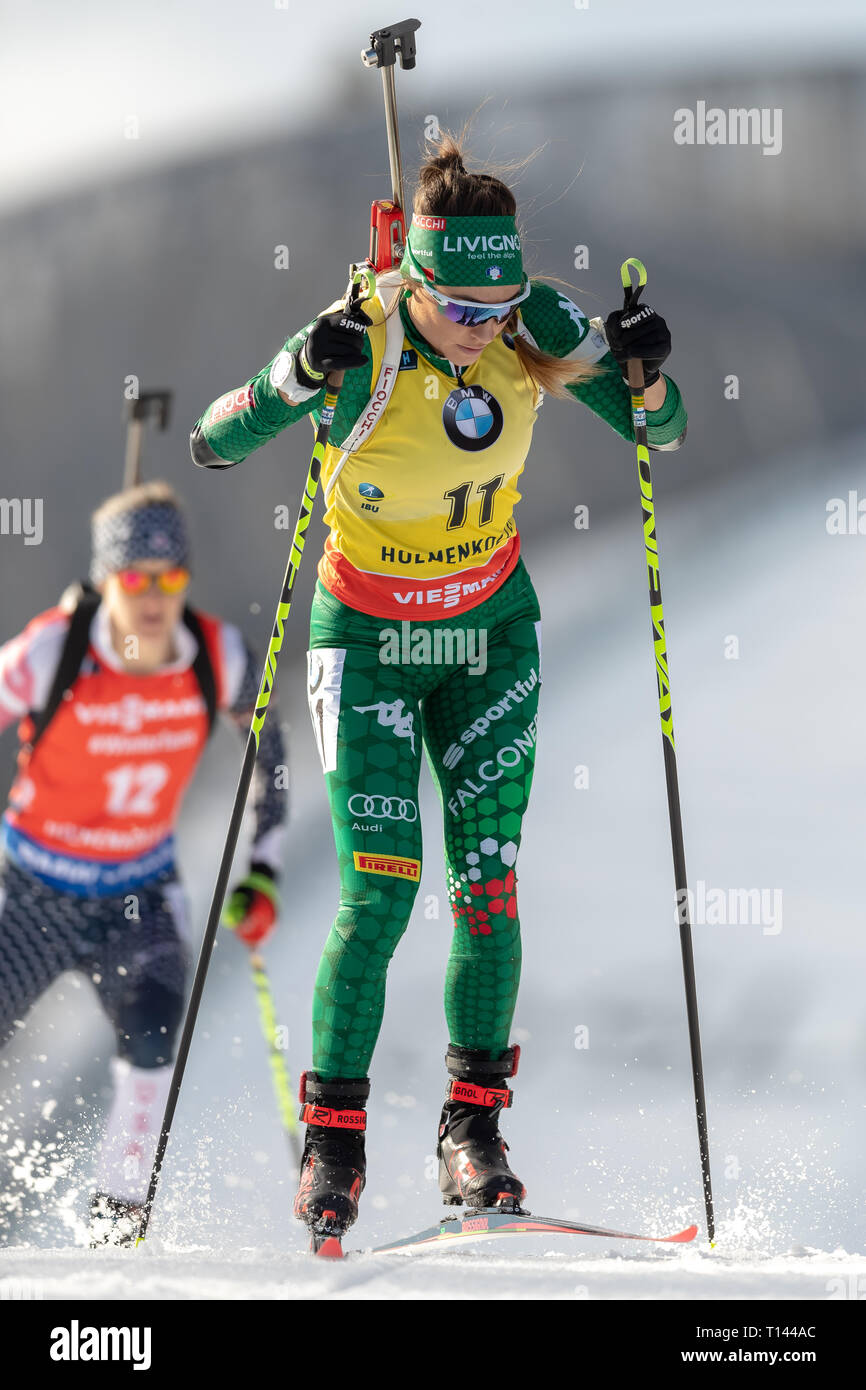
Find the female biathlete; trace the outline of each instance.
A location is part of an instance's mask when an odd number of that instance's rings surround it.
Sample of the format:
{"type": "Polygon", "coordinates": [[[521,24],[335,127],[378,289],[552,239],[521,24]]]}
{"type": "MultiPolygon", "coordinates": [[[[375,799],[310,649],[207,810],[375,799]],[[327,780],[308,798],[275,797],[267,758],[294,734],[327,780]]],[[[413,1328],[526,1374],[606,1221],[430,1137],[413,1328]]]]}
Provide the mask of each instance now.
{"type": "MultiPolygon", "coordinates": [[[[91,1209],[91,1243],[130,1244],[138,1232],[170,1079],[176,1033],[182,1017],[188,950],[183,894],[175,866],[174,830],[182,797],[205,745],[215,712],[224,711],[246,733],[258,691],[258,666],[237,628],[183,605],[190,578],[188,528],[177,497],[166,483],[152,482],[110,497],[93,516],[91,583],[32,620],[21,634],[0,648],[0,729],[20,718],[19,768],[2,824],[3,860],[0,870],[0,1046],[21,1027],[29,1009],[64,970],[89,975],[116,1034],[113,1102],[97,1158],[91,1209]]],[[[228,900],[223,922],[253,946],[274,927],[287,799],[274,769],[284,764],[278,721],[269,721],[254,797],[254,829],[250,871],[228,900]]]]}
{"type": "Polygon", "coordinates": [[[671,351],[667,326],[651,309],[606,319],[606,341],[565,294],[524,274],[514,195],[497,177],[466,171],[458,142],[446,135],[422,167],[401,272],[381,278],[376,296],[352,316],[333,306],[295,335],[259,374],[210,406],[192,430],[192,459],[202,467],[230,466],[307,414],[319,423],[327,371],[347,368],[329,445],[322,470],[327,536],[312,608],[308,697],[331,809],[341,880],[340,904],[317,973],[313,1007],[313,1070],[306,1073],[301,1116],[308,1124],[295,1214],[312,1228],[315,1246],[351,1225],[365,1181],[364,1138],[369,1067],[381,1021],[388,963],[409,919],[422,865],[417,793],[422,747],[427,754],[443,805],[447,881],[455,927],[445,983],[448,1085],[438,1133],[439,1181],[444,1203],[517,1209],[526,1191],[508,1163],[497,1119],[509,1104],[519,1049],[508,1045],[521,961],[515,866],[533,770],[539,693],[538,602],[523,562],[513,513],[541,394],[572,395],[629,440],[633,438],[625,364],[632,355],[644,361],[649,442],[656,449],[678,448],[687,426],[680,392],[658,369],[671,351]]]}

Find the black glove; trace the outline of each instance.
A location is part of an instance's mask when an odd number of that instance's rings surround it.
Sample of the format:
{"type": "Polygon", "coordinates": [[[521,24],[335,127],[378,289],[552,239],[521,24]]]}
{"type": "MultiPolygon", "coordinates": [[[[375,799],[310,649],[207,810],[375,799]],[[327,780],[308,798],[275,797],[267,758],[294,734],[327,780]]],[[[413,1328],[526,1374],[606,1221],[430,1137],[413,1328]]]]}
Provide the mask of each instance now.
{"type": "Polygon", "coordinates": [[[627,365],[629,358],[640,358],[643,363],[645,387],[653,385],[660,378],[660,368],[671,352],[671,337],[666,322],[650,306],[638,304],[629,308],[615,311],[605,319],[605,328],[609,349],[622,370],[623,379],[628,382],[627,365]]]}
{"type": "Polygon", "coordinates": [[[373,321],[358,308],[351,313],[342,309],[319,316],[296,357],[295,368],[297,381],[306,388],[319,388],[329,371],[354,369],[364,365],[366,360],[364,353],[366,331],[373,321]]]}

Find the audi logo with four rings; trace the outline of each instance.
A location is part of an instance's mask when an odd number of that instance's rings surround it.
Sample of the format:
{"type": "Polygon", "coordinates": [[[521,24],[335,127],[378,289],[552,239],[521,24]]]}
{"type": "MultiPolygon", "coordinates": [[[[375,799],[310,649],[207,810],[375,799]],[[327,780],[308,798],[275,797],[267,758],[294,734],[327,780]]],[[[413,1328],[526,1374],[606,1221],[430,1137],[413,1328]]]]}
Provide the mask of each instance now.
{"type": "Polygon", "coordinates": [[[370,795],[355,793],[348,801],[349,814],[374,818],[383,818],[406,821],[412,823],[417,820],[418,814],[415,801],[381,795],[370,795]]]}

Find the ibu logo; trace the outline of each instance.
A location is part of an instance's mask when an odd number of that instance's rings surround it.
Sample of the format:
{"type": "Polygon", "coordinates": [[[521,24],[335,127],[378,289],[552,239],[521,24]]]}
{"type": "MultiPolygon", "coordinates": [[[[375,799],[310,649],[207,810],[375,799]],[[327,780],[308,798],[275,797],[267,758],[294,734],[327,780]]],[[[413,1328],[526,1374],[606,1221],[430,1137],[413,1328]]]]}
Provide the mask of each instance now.
{"type": "Polygon", "coordinates": [[[360,484],[358,490],[360,495],[366,500],[361,503],[361,509],[373,512],[378,512],[379,508],[375,503],[384,498],[384,493],[374,484],[365,482],[360,484]]]}
{"type": "Polygon", "coordinates": [[[477,451],[490,447],[500,436],[503,426],[503,413],[500,404],[492,394],[479,385],[452,389],[443,406],[442,418],[446,433],[450,441],[462,450],[477,451]]]}

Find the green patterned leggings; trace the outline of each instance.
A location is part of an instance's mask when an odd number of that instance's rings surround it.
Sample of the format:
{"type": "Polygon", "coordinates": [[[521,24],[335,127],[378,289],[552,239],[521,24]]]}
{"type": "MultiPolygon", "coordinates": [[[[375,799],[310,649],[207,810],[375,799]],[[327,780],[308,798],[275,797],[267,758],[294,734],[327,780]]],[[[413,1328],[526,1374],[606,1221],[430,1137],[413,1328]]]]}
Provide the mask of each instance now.
{"type": "Polygon", "coordinates": [[[368,616],[345,605],[318,584],[312,607],[308,701],[326,780],[341,878],[340,905],[317,972],[313,1010],[313,1068],[322,1078],[367,1076],[382,1019],[388,963],[409,921],[420,875],[422,844],[417,797],[422,745],[443,803],[447,884],[455,926],[445,982],[445,1012],[452,1044],[500,1051],[507,1046],[522,962],[516,891],[516,860],[534,766],[539,683],[538,602],[521,561],[509,578],[489,599],[454,619],[402,622],[368,616]]]}

